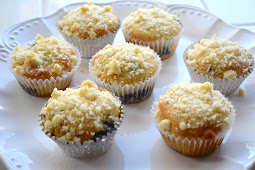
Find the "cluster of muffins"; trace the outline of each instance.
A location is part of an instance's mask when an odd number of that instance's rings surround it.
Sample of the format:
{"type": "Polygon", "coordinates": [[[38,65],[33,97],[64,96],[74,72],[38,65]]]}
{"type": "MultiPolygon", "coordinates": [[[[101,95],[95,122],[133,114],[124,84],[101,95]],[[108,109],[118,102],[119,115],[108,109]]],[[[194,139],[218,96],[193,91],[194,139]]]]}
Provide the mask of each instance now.
{"type": "Polygon", "coordinates": [[[180,84],[169,89],[165,95],[160,96],[159,100],[155,102],[152,111],[154,115],[155,123],[165,142],[174,150],[188,156],[200,156],[205,155],[215,150],[221,144],[227,133],[231,133],[231,127],[235,119],[235,110],[231,104],[224,95],[232,95],[240,85],[253,70],[254,64],[254,60],[250,53],[236,43],[219,38],[214,35],[211,39],[203,39],[196,43],[190,45],[184,52],[184,61],[188,69],[192,83],[180,84]]]}
{"type": "MultiPolygon", "coordinates": [[[[115,45],[111,45],[120,26],[120,21],[109,6],[100,7],[92,3],[88,3],[65,14],[58,19],[56,26],[67,42],[61,41],[54,37],[46,38],[38,35],[35,41],[20,47],[16,47],[13,54],[8,61],[9,68],[25,91],[34,96],[52,96],[42,109],[40,116],[40,124],[45,134],[59,145],[66,154],[76,158],[89,158],[101,155],[111,147],[114,136],[122,121],[124,113],[121,104],[137,103],[143,101],[151,95],[157,78],[161,70],[162,60],[166,59],[173,55],[184,29],[180,20],[175,16],[157,8],[145,9],[139,9],[126,17],[122,23],[122,29],[125,39],[128,43],[115,45]],[[81,58],[91,58],[89,62],[89,72],[97,85],[88,80],[82,82],[81,87],[73,88],[67,88],[71,81],[74,74],[81,62],[81,58]]],[[[226,135],[230,130],[235,118],[235,111],[232,105],[224,96],[232,94],[253,70],[254,62],[250,53],[235,43],[214,36],[210,39],[204,39],[188,47],[183,56],[191,78],[195,83],[180,84],[169,89],[167,93],[159,98],[153,105],[154,121],[165,142],[173,149],[185,155],[192,156],[198,156],[208,154],[220,146],[226,135]]]]}

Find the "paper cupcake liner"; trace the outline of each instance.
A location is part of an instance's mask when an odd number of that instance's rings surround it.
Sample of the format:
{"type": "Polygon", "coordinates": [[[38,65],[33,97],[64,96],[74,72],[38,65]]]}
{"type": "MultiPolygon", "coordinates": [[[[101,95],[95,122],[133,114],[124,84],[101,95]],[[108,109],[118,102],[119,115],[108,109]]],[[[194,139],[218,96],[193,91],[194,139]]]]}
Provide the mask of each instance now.
{"type": "Polygon", "coordinates": [[[55,78],[51,77],[51,79],[44,79],[46,80],[38,79],[39,80],[35,79],[27,78],[24,76],[19,75],[15,73],[14,68],[13,70],[12,66],[13,61],[10,56],[7,62],[8,62],[8,67],[9,69],[15,77],[18,82],[23,89],[28,93],[31,95],[41,97],[46,96],[50,96],[54,88],[56,88],[60,90],[64,90],[71,82],[72,79],[75,72],[78,68],[81,62],[81,58],[79,50],[72,46],[72,47],[75,51],[76,54],[78,58],[78,61],[76,65],[71,71],[66,74],[65,74],[60,77],[59,76],[55,78]]]}
{"type": "Polygon", "coordinates": [[[120,99],[122,102],[123,103],[129,104],[134,103],[138,103],[143,101],[147,99],[151,94],[153,90],[155,83],[154,81],[154,84],[152,86],[148,86],[147,88],[140,90],[132,92],[131,93],[122,95],[121,93],[115,93],[115,95],[117,95],[120,99]]]}
{"type": "MultiPolygon", "coordinates": [[[[97,52],[104,47],[109,44],[112,44],[119,29],[120,25],[118,27],[114,32],[109,32],[109,33],[97,38],[91,39],[90,38],[84,39],[76,37],[71,37],[67,35],[57,26],[57,28],[66,41],[67,41],[79,49],[82,58],[90,58],[97,52]]],[[[118,22],[120,23],[120,21],[118,22]]]]}
{"type": "MultiPolygon", "coordinates": [[[[166,144],[173,149],[178,152],[187,156],[200,156],[208,154],[212,152],[217,148],[223,143],[224,144],[227,140],[229,136],[232,131],[232,128],[224,128],[222,132],[218,133],[214,139],[193,138],[190,139],[186,138],[182,139],[180,136],[176,136],[165,130],[159,127],[158,128],[158,123],[156,118],[155,118],[154,114],[156,110],[156,102],[154,102],[152,106],[151,113],[152,111],[154,122],[162,137],[166,144]]],[[[231,126],[233,125],[235,120],[235,116],[236,116],[234,107],[233,106],[231,113],[231,117],[232,123],[231,121],[231,126]]],[[[230,104],[232,103],[228,101],[228,98],[227,100],[230,104]]]]}
{"type": "Polygon", "coordinates": [[[194,139],[193,137],[190,141],[188,138],[183,139],[172,134],[170,134],[166,132],[161,132],[160,127],[159,129],[161,135],[164,140],[168,145],[169,146],[176,151],[187,156],[199,156],[206,155],[212,152],[219,146],[220,146],[224,138],[217,138],[209,140],[203,139],[194,139]]]}
{"type": "Polygon", "coordinates": [[[75,143],[73,141],[69,142],[65,141],[61,142],[60,138],[54,136],[50,133],[47,133],[47,131],[43,129],[42,121],[43,117],[39,118],[41,127],[43,132],[58,145],[65,154],[74,158],[82,158],[89,159],[94,158],[103,154],[107,151],[109,150],[112,145],[113,139],[117,131],[117,130],[120,126],[124,117],[124,111],[122,107],[121,106],[121,110],[120,119],[115,126],[115,130],[109,132],[104,136],[101,137],[103,138],[96,138],[95,142],[94,140],[84,141],[82,144],[81,142],[75,143]]]}
{"type": "Polygon", "coordinates": [[[208,75],[204,75],[195,70],[193,67],[189,66],[187,62],[186,61],[186,55],[185,55],[187,51],[193,44],[187,48],[184,53],[184,55],[183,57],[189,73],[192,82],[198,82],[202,83],[205,82],[209,82],[213,84],[215,90],[218,90],[223,94],[227,96],[233,94],[245,79],[250,75],[254,68],[254,62],[249,68],[249,72],[248,72],[242,76],[238,77],[234,79],[227,79],[223,78],[223,79],[218,78],[214,78],[213,76],[208,75]]]}
{"type": "Polygon", "coordinates": [[[126,41],[129,42],[140,45],[147,46],[148,46],[156,52],[157,52],[162,60],[166,59],[170,57],[174,54],[176,48],[179,42],[180,38],[184,31],[184,28],[181,22],[179,20],[180,26],[181,24],[181,29],[178,35],[171,37],[173,38],[167,39],[162,38],[161,40],[151,41],[145,41],[136,39],[132,37],[129,33],[130,32],[125,32],[128,31],[124,29],[124,26],[125,20],[124,20],[121,27],[122,27],[122,31],[124,35],[126,41]]]}
{"type": "Polygon", "coordinates": [[[89,63],[89,70],[90,74],[95,81],[98,86],[106,89],[109,91],[113,92],[115,95],[119,96],[120,100],[125,104],[138,103],[143,101],[148,98],[151,94],[153,90],[155,83],[156,79],[158,75],[161,70],[161,61],[158,55],[155,53],[158,63],[158,68],[154,74],[149,78],[144,81],[142,81],[138,83],[132,84],[128,84],[121,86],[122,85],[115,86],[100,80],[98,77],[93,74],[92,67],[92,62],[96,56],[96,55],[93,56],[89,63]]]}

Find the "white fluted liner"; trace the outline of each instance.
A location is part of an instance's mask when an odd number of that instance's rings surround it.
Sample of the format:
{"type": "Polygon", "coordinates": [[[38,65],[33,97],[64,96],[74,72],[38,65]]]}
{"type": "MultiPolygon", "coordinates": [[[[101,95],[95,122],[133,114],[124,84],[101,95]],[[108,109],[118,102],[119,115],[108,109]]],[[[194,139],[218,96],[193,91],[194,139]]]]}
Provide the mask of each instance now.
{"type": "MultiPolygon", "coordinates": [[[[226,142],[232,131],[232,126],[233,126],[235,119],[235,115],[236,117],[234,106],[232,109],[230,115],[231,113],[231,127],[223,129],[222,132],[218,133],[214,139],[209,139],[195,138],[189,139],[187,138],[183,139],[179,136],[175,136],[174,134],[170,134],[170,132],[166,131],[158,126],[158,124],[157,120],[154,115],[156,110],[156,103],[158,103],[154,101],[153,105],[152,106],[151,112],[153,115],[153,119],[156,126],[165,142],[173,149],[176,151],[188,156],[200,156],[208,154],[214,151],[217,147],[226,142]]],[[[231,102],[226,98],[229,103],[231,104],[231,102]]],[[[157,101],[159,101],[160,100],[155,100],[157,101]]]]}
{"type": "MultiPolygon", "coordinates": [[[[97,38],[92,39],[90,38],[84,39],[76,37],[71,37],[67,35],[57,26],[57,28],[66,41],[67,41],[79,49],[82,58],[90,58],[97,52],[109,44],[112,44],[119,29],[120,25],[118,27],[114,32],[109,32],[109,33],[97,38]]],[[[120,21],[118,22],[120,23],[120,21]]]]}
{"type": "Polygon", "coordinates": [[[126,41],[129,42],[140,45],[144,46],[148,46],[160,55],[160,58],[163,60],[173,55],[181,37],[184,31],[184,27],[180,21],[179,22],[181,26],[181,29],[178,35],[171,37],[173,38],[168,39],[162,38],[161,40],[151,41],[146,41],[138,40],[134,38],[131,37],[128,31],[129,30],[124,29],[124,24],[126,19],[125,18],[121,25],[122,31],[123,33],[126,41]]]}
{"type": "Polygon", "coordinates": [[[115,126],[115,130],[112,131],[107,133],[106,135],[101,138],[96,138],[96,141],[93,140],[85,141],[82,144],[81,142],[75,143],[73,141],[69,142],[66,141],[62,142],[59,138],[54,136],[50,133],[47,133],[47,131],[43,129],[42,121],[43,117],[39,117],[40,125],[42,129],[43,132],[51,139],[58,144],[58,145],[65,154],[74,158],[78,158],[78,159],[82,158],[89,159],[94,158],[101,155],[107,151],[109,150],[112,145],[113,139],[124,118],[124,111],[121,105],[121,110],[120,119],[115,126]]]}
{"type": "MultiPolygon", "coordinates": [[[[150,77],[145,80],[138,83],[132,84],[127,84],[123,86],[119,85],[118,86],[112,85],[109,83],[102,81],[96,76],[93,74],[92,67],[92,62],[96,56],[96,54],[90,59],[89,66],[89,72],[92,77],[95,81],[98,86],[106,89],[112,92],[118,96],[123,96],[129,94],[134,94],[137,96],[130,98],[126,100],[128,101],[123,101],[123,99],[121,99],[123,103],[137,103],[142,101],[146,99],[151,93],[154,87],[155,82],[157,77],[161,70],[162,64],[158,54],[154,52],[158,62],[158,68],[154,74],[150,77]],[[139,100],[135,97],[138,97],[138,92],[143,90],[147,90],[149,91],[148,93],[143,99],[139,100]],[[150,89],[152,90],[148,90],[149,89],[150,89]]],[[[139,46],[143,47],[140,45],[139,45],[139,46]]]]}
{"type": "Polygon", "coordinates": [[[213,84],[215,90],[218,90],[223,94],[227,96],[233,94],[245,79],[250,75],[254,68],[254,61],[253,63],[249,68],[249,72],[248,72],[242,76],[238,77],[234,79],[227,79],[223,78],[223,79],[218,78],[214,78],[213,76],[208,75],[204,75],[201,73],[200,73],[192,67],[188,65],[186,55],[185,55],[188,49],[192,47],[192,46],[196,43],[192,44],[186,49],[184,53],[183,58],[188,70],[191,80],[191,81],[196,82],[204,83],[205,82],[209,82],[213,84]]]}
{"type": "MultiPolygon", "coordinates": [[[[60,90],[62,90],[64,89],[70,84],[76,70],[78,69],[81,62],[81,55],[78,49],[74,47],[71,45],[75,52],[78,58],[78,61],[74,68],[69,72],[61,76],[62,77],[59,76],[55,78],[51,77],[51,79],[44,79],[46,80],[38,79],[40,80],[35,79],[27,78],[16,73],[12,67],[13,59],[10,56],[7,62],[9,70],[10,70],[17,80],[23,89],[28,93],[34,96],[50,96],[52,92],[55,87],[60,90]]],[[[28,44],[27,42],[26,46],[28,44]]],[[[9,55],[11,56],[13,54],[9,55]]]]}

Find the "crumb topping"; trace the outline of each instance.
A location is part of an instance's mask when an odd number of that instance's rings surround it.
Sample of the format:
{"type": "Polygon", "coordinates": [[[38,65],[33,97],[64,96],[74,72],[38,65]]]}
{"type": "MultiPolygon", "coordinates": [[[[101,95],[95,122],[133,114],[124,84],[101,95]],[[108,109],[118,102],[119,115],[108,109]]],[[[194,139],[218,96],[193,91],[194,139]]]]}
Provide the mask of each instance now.
{"type": "Polygon", "coordinates": [[[117,86],[118,85],[133,84],[142,81],[151,76],[155,73],[158,67],[158,61],[154,51],[147,47],[141,47],[137,45],[130,43],[113,45],[107,45],[106,47],[95,54],[96,56],[92,62],[93,67],[92,68],[92,72],[101,80],[117,86]]]}
{"type": "Polygon", "coordinates": [[[57,78],[55,77],[61,76],[71,71],[76,65],[78,61],[78,57],[72,47],[67,43],[57,39],[53,36],[49,38],[44,38],[39,34],[32,43],[25,46],[21,48],[18,45],[14,50],[14,54],[11,56],[13,60],[12,66],[15,72],[20,75],[25,76],[28,78],[45,79],[49,79],[52,77],[57,78]]]}
{"type": "Polygon", "coordinates": [[[202,39],[200,42],[193,45],[187,51],[185,55],[187,64],[194,68],[194,69],[199,71],[200,73],[207,74],[221,78],[230,79],[234,79],[245,74],[249,71],[249,67],[253,64],[253,60],[250,52],[246,52],[246,50],[239,46],[237,43],[218,38],[214,35],[211,39],[202,39]]]}
{"type": "Polygon", "coordinates": [[[149,36],[145,38],[149,38],[151,40],[157,40],[163,38],[170,38],[179,34],[181,27],[178,21],[178,19],[176,15],[168,13],[164,11],[157,8],[143,9],[139,8],[138,10],[130,14],[125,20],[124,27],[125,32],[130,32],[134,35],[136,31],[138,31],[140,35],[141,33],[149,36]]]}
{"type": "Polygon", "coordinates": [[[119,24],[119,20],[117,16],[113,14],[112,9],[110,6],[106,6],[102,7],[96,5],[91,2],[83,6],[75,9],[69,12],[62,18],[57,22],[58,27],[67,35],[72,37],[87,38],[94,38],[102,36],[110,32],[113,32],[118,28],[119,24]]]}
{"type": "Polygon", "coordinates": [[[41,115],[45,118],[43,122],[44,124],[44,128],[47,132],[52,134],[58,137],[63,141],[67,141],[82,142],[82,141],[92,139],[95,134],[104,130],[104,122],[114,122],[115,125],[119,121],[120,115],[121,109],[120,111],[121,104],[120,100],[109,92],[105,90],[101,90],[89,80],[83,81],[80,88],[68,88],[64,91],[55,88],[46,106],[42,108],[41,115]]]}
{"type": "Polygon", "coordinates": [[[188,83],[180,84],[174,87],[169,89],[165,95],[161,96],[158,103],[156,103],[156,108],[155,117],[159,124],[158,126],[168,131],[174,130],[173,131],[193,129],[205,127],[212,127],[219,128],[230,127],[231,121],[231,114],[232,106],[220,92],[213,90],[213,85],[208,82],[202,84],[200,83],[188,83]]]}

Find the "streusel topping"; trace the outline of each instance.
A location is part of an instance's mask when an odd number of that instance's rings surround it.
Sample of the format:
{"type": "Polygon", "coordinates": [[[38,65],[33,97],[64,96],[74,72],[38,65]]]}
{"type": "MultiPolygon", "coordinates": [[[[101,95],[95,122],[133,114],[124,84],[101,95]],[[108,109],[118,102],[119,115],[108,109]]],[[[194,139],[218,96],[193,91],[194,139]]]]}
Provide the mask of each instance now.
{"type": "Polygon", "coordinates": [[[41,115],[45,117],[44,122],[44,128],[47,132],[52,134],[56,133],[56,129],[60,129],[59,130],[58,134],[60,134],[59,138],[63,141],[68,141],[81,142],[81,136],[87,135],[90,140],[96,133],[104,130],[103,123],[106,122],[114,122],[115,125],[119,121],[121,109],[121,103],[119,99],[109,92],[105,90],[101,90],[89,80],[82,82],[82,83],[80,88],[68,88],[64,91],[55,88],[46,106],[42,108],[41,115]]]}
{"type": "Polygon", "coordinates": [[[155,116],[158,122],[160,127],[170,132],[174,126],[171,125],[175,124],[177,126],[176,128],[181,130],[198,128],[201,127],[218,127],[222,128],[226,127],[230,127],[232,121],[231,116],[232,106],[222,94],[218,91],[213,90],[213,85],[208,82],[204,83],[188,83],[180,84],[169,89],[167,93],[160,97],[159,101],[156,105],[156,109],[155,116]]]}
{"type": "Polygon", "coordinates": [[[112,9],[110,6],[106,6],[102,7],[96,5],[90,2],[91,3],[86,4],[83,6],[73,10],[69,12],[62,18],[57,22],[58,27],[67,35],[72,37],[87,38],[87,37],[91,38],[95,38],[103,35],[109,32],[114,32],[119,25],[119,20],[115,14],[113,14],[112,9]]]}
{"type": "Polygon", "coordinates": [[[133,84],[142,81],[151,76],[155,73],[158,67],[158,62],[157,55],[155,55],[155,52],[148,47],[143,47],[129,43],[125,43],[127,44],[109,45],[94,55],[96,56],[92,62],[93,64],[92,70],[93,74],[103,81],[116,85],[133,84]]]}
{"type": "Polygon", "coordinates": [[[185,55],[187,64],[197,70],[201,73],[205,73],[214,76],[220,75],[218,77],[222,78],[231,79],[235,79],[235,78],[245,74],[249,71],[249,68],[254,62],[251,56],[251,53],[246,51],[245,49],[241,47],[235,42],[228,41],[220,38],[217,39],[215,35],[210,39],[202,39],[200,42],[193,45],[187,51],[185,55]]]}
{"type": "Polygon", "coordinates": [[[131,34],[137,30],[138,30],[144,34],[149,35],[150,40],[157,40],[163,38],[170,38],[179,34],[181,28],[180,24],[176,15],[168,13],[164,11],[157,8],[143,9],[142,10],[141,8],[136,11],[130,14],[125,20],[124,26],[124,30],[127,32],[131,32],[131,34]]]}
{"type": "Polygon", "coordinates": [[[72,70],[76,65],[78,61],[78,58],[73,48],[67,43],[57,39],[53,36],[49,38],[44,38],[40,35],[38,35],[35,40],[30,44],[23,47],[17,46],[14,51],[14,54],[11,56],[13,60],[12,66],[15,72],[20,75],[25,76],[28,78],[46,79],[50,79],[50,77],[54,77],[61,76],[72,70]]]}

